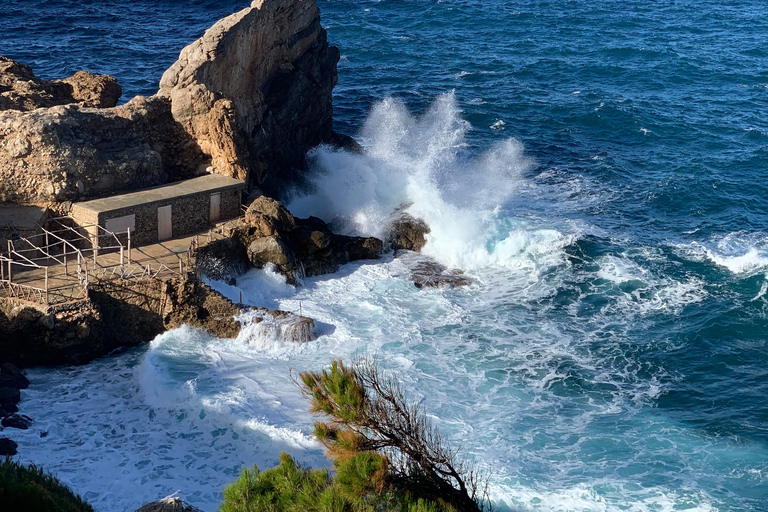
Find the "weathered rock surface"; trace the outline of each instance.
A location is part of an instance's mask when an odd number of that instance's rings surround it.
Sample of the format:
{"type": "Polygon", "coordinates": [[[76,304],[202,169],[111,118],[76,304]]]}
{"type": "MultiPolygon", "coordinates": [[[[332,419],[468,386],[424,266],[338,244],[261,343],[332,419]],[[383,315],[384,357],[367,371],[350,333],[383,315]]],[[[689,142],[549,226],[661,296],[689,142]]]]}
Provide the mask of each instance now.
{"type": "Polygon", "coordinates": [[[394,251],[407,250],[420,252],[426,243],[425,235],[430,233],[430,227],[421,219],[415,218],[409,214],[398,211],[395,214],[387,240],[394,251]]]}
{"type": "Polygon", "coordinates": [[[221,20],[205,32],[204,36],[182,50],[178,61],[167,70],[160,81],[160,95],[171,98],[173,115],[210,158],[214,172],[252,181],[271,196],[300,179],[299,169],[303,168],[306,151],[322,142],[333,142],[331,92],[337,81],[336,64],[339,58],[338,49],[328,45],[326,32],[321,26],[316,0],[256,0],[249,7],[221,20]]]}
{"type": "Polygon", "coordinates": [[[48,81],[36,77],[30,67],[7,58],[0,56],[0,110],[10,110],[30,111],[40,108],[47,108],[58,105],[77,104],[83,107],[103,108],[116,106],[123,91],[114,77],[107,75],[98,75],[85,71],[80,71],[67,79],[48,81]]]}
{"type": "Polygon", "coordinates": [[[170,181],[191,177],[200,170],[205,157],[171,115],[169,100],[158,97],[136,97],[125,105],[106,109],[82,108],[76,105],[59,106],[27,112],[7,110],[0,113],[0,202],[40,203],[79,200],[161,184],[170,181]]]}
{"type": "Polygon", "coordinates": [[[17,454],[17,450],[18,446],[15,442],[7,438],[0,438],[0,456],[9,455],[7,456],[12,456],[17,454]]]}
{"type": "Polygon", "coordinates": [[[230,224],[226,234],[232,238],[239,240],[240,244],[247,249],[247,256],[253,265],[260,268],[270,264],[286,276],[289,282],[295,283],[297,278],[336,272],[340,265],[357,260],[378,258],[383,249],[382,241],[373,237],[354,237],[334,234],[322,220],[314,217],[303,219],[296,218],[278,201],[264,196],[255,200],[248,208],[244,220],[230,224]]]}

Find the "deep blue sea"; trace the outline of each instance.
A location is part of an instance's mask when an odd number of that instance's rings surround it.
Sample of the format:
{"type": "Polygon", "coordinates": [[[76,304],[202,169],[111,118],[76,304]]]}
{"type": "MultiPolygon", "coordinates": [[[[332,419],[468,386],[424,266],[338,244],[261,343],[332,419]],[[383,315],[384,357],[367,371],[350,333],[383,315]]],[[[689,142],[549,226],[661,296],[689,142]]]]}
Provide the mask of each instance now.
{"type": "MultiPolygon", "coordinates": [[[[405,263],[388,255],[376,264],[348,265],[335,275],[308,279],[295,290],[270,271],[253,271],[234,286],[212,283],[221,291],[254,304],[302,311],[317,319],[322,337],[304,346],[291,345],[266,328],[247,328],[236,340],[222,340],[185,328],[161,335],[148,346],[77,368],[31,370],[33,383],[20,406],[37,421],[30,431],[8,433],[20,443],[20,458],[42,463],[90,500],[99,511],[130,510],[174,491],[208,512],[216,509],[222,487],[246,465],[272,466],[283,449],[312,466],[328,464],[311,435],[311,419],[287,372],[321,367],[334,358],[375,353],[382,366],[394,372],[451,443],[490,474],[490,491],[500,511],[768,511],[768,3],[752,0],[687,1],[527,0],[320,0],[330,42],[341,49],[333,119],[337,130],[357,137],[367,148],[363,155],[314,150],[313,190],[298,193],[287,202],[295,214],[320,216],[349,232],[380,235],[384,218],[402,203],[433,227],[425,252],[443,263],[464,269],[478,284],[461,289],[417,290],[405,278],[405,263]]],[[[246,6],[243,1],[74,1],[4,0],[0,17],[0,54],[28,63],[43,78],[61,78],[81,69],[116,75],[124,89],[124,98],[155,93],[160,76],[182,49],[216,20],[246,6]]]]}

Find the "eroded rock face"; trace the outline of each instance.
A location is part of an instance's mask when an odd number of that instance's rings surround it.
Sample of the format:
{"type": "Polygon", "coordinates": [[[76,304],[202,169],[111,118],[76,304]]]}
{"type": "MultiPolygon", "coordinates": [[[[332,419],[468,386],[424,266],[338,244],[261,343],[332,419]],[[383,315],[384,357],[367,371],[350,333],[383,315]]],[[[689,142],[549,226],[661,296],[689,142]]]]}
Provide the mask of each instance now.
{"type": "Polygon", "coordinates": [[[0,56],[0,110],[10,110],[30,111],[40,108],[47,108],[58,105],[77,104],[84,107],[95,107],[100,108],[115,107],[123,91],[114,77],[107,75],[98,75],[85,71],[80,71],[67,79],[47,81],[37,78],[30,67],[7,58],[0,56]]]}
{"type": "Polygon", "coordinates": [[[204,163],[205,156],[172,117],[168,99],[158,97],[136,97],[125,105],[106,109],[82,108],[76,105],[59,106],[27,112],[7,110],[0,114],[0,201],[44,203],[86,199],[128,190],[143,188],[193,176],[204,163]]]}
{"type": "Polygon", "coordinates": [[[178,61],[166,71],[161,80],[159,94],[170,98],[174,116],[210,158],[214,172],[242,179],[248,179],[272,196],[300,178],[296,170],[303,167],[306,151],[317,144],[333,141],[331,92],[337,81],[336,64],[339,58],[338,49],[328,45],[315,0],[255,0],[250,7],[221,20],[205,32],[203,37],[182,50],[178,61]]]}

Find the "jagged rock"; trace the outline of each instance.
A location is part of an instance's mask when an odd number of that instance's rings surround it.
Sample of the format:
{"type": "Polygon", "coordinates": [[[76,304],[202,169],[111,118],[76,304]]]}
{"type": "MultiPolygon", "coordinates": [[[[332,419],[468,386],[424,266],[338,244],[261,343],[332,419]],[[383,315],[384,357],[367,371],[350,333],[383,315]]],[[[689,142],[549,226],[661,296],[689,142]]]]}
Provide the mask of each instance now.
{"type": "Polygon", "coordinates": [[[338,49],[328,45],[315,0],[256,0],[250,6],[217,22],[199,39],[182,50],[178,61],[167,70],[160,81],[160,94],[171,99],[174,116],[210,158],[215,172],[251,181],[273,195],[301,178],[297,170],[303,168],[307,150],[321,143],[333,141],[331,92],[337,81],[336,67],[339,57],[338,49]]]}
{"type": "Polygon", "coordinates": [[[0,406],[7,411],[11,411],[12,407],[20,401],[20,392],[18,388],[12,387],[0,387],[0,406]]]}
{"type": "Polygon", "coordinates": [[[17,454],[18,444],[15,442],[7,438],[0,438],[0,456],[13,456],[17,454]]]}
{"type": "Polygon", "coordinates": [[[205,157],[196,145],[173,119],[168,99],[157,97],[136,97],[125,105],[106,109],[82,108],[75,105],[58,106],[27,112],[8,110],[0,114],[0,201],[15,202],[57,202],[90,198],[114,193],[118,191],[143,188],[193,176],[204,163],[205,157]]]}
{"type": "Polygon", "coordinates": [[[3,363],[0,367],[0,387],[9,387],[19,389],[26,389],[29,385],[29,381],[25,375],[14,365],[11,363],[3,363]]]}
{"type": "Polygon", "coordinates": [[[387,240],[395,251],[400,250],[407,250],[420,252],[426,243],[425,235],[430,233],[430,227],[421,219],[415,218],[409,214],[397,211],[397,216],[392,223],[389,235],[387,240]]]}
{"type": "Polygon", "coordinates": [[[179,498],[170,496],[160,500],[147,504],[139,508],[134,512],[202,512],[202,511],[185,502],[179,498]]]}
{"type": "Polygon", "coordinates": [[[79,71],[72,76],[63,80],[48,81],[37,78],[30,67],[7,58],[0,56],[0,110],[11,110],[30,111],[40,108],[47,108],[59,105],[76,104],[85,107],[94,107],[99,108],[114,107],[122,93],[121,88],[114,77],[107,75],[98,75],[85,71],[79,71]]]}
{"type": "Polygon", "coordinates": [[[265,196],[261,196],[251,203],[245,213],[245,222],[263,236],[267,237],[276,236],[281,236],[291,231],[295,228],[295,220],[292,214],[278,201],[272,198],[265,196]]]}
{"type": "Polygon", "coordinates": [[[11,414],[11,415],[4,417],[0,422],[1,425],[6,428],[14,428],[18,429],[25,430],[29,429],[32,424],[32,419],[25,415],[15,414],[11,414]]]}

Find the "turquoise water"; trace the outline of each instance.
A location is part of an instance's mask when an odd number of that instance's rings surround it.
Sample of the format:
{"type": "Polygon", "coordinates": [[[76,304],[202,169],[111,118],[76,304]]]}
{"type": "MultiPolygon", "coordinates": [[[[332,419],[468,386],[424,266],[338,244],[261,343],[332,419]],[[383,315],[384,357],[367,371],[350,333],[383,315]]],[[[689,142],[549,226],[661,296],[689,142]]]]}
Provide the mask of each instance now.
{"type": "MultiPolygon", "coordinates": [[[[99,505],[114,498],[94,476],[122,457],[113,479],[127,490],[146,480],[147,466],[158,489],[174,491],[186,481],[196,482],[199,503],[215,510],[218,490],[242,464],[272,464],[280,448],[311,464],[323,464],[320,450],[307,435],[311,424],[289,383],[288,368],[319,367],[334,357],[376,352],[466,455],[482,462],[491,475],[491,492],[503,510],[768,510],[768,5],[757,2],[460,1],[338,1],[319,2],[330,41],[340,48],[339,83],[334,92],[336,130],[358,136],[368,150],[362,157],[321,150],[314,153],[315,190],[290,200],[293,211],[336,221],[341,230],[377,234],[382,218],[401,203],[428,220],[433,230],[426,252],[445,263],[464,268],[479,284],[463,290],[415,291],[401,276],[406,271],[391,257],[376,265],[351,265],[332,278],[314,278],[296,291],[286,287],[273,274],[257,273],[226,293],[243,291],[248,302],[307,311],[322,323],[324,335],[310,347],[289,347],[259,332],[225,342],[184,330],[164,335],[150,347],[82,368],[58,370],[55,378],[41,370],[26,409],[49,431],[41,439],[38,432],[23,434],[24,454],[64,473],[99,505]],[[112,419],[86,429],[99,440],[100,454],[89,460],[93,445],[66,420],[97,415],[95,404],[114,403],[112,419]],[[110,421],[151,434],[155,445],[103,430],[110,421]],[[228,440],[193,445],[210,464],[188,462],[178,453],[190,451],[189,435],[228,440]],[[69,402],[68,384],[93,398],[90,406],[69,402]],[[62,446],[92,447],[62,455],[62,446]]],[[[13,2],[0,20],[0,53],[33,65],[39,76],[62,77],[84,67],[118,76],[127,97],[151,93],[184,44],[199,36],[213,21],[244,6],[241,2],[13,2]]],[[[126,511],[139,505],[123,497],[126,511]]]]}

